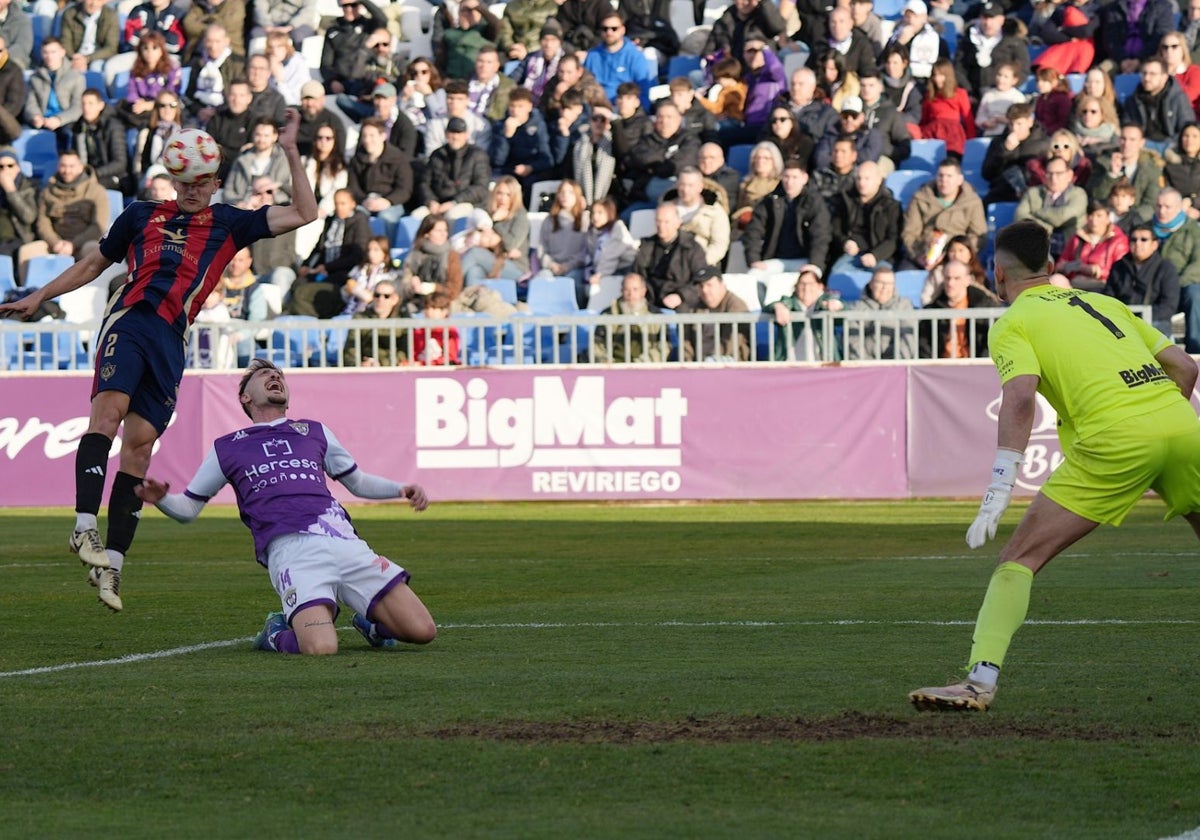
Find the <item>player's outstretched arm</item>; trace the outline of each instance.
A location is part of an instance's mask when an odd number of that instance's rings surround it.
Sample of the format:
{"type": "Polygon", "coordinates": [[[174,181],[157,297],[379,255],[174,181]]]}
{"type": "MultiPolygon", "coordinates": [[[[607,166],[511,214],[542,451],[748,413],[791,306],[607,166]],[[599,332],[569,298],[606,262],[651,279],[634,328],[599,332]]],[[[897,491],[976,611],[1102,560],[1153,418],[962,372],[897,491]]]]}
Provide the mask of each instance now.
{"type": "Polygon", "coordinates": [[[169,494],[170,484],[148,477],[135,490],[136,495],[144,501],[154,504],[159,510],[172,519],[185,524],[194,521],[207,503],[182,493],[176,494],[169,494]]]}
{"type": "Polygon", "coordinates": [[[986,490],[977,515],[967,532],[966,540],[969,547],[978,548],[994,537],[1000,520],[1010,501],[1017,474],[1031,432],[1036,406],[1036,393],[1039,377],[1031,375],[1012,377],[1004,385],[998,428],[998,447],[992,471],[992,478],[986,490]]]}
{"type": "Polygon", "coordinates": [[[355,470],[339,479],[343,485],[358,497],[377,500],[401,498],[409,501],[411,507],[417,512],[423,511],[428,507],[429,501],[424,489],[419,484],[401,484],[389,479],[364,472],[360,470],[355,470]]]}
{"type": "Polygon", "coordinates": [[[23,298],[8,304],[0,304],[0,317],[14,317],[26,319],[32,316],[40,307],[44,301],[81,287],[93,281],[113,263],[96,250],[61,273],[47,285],[35,290],[23,298]]]}
{"type": "Polygon", "coordinates": [[[300,121],[299,111],[290,107],[286,113],[286,122],[280,134],[278,143],[284,152],[288,162],[292,188],[292,203],[288,205],[269,207],[267,213],[268,225],[272,235],[278,235],[299,228],[317,218],[318,206],[306,173],[297,145],[297,134],[300,121]]]}
{"type": "Polygon", "coordinates": [[[1200,372],[1195,361],[1187,354],[1185,350],[1177,345],[1170,345],[1154,356],[1166,373],[1179,387],[1181,392],[1185,398],[1190,399],[1194,389],[1200,372]]]}

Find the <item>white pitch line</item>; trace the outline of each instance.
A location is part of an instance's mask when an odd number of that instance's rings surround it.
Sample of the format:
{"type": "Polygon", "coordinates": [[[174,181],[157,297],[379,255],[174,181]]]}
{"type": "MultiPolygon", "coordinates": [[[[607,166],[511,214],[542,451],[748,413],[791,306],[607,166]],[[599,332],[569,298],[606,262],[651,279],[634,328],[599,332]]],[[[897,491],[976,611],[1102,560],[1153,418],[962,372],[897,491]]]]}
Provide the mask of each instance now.
{"type": "Polygon", "coordinates": [[[1161,838],[1161,840],[1200,840],[1200,827],[1175,836],[1165,838],[1161,838]]]}
{"type": "MultiPolygon", "coordinates": [[[[440,630],[569,629],[612,628],[634,628],[695,629],[729,627],[734,628],[836,627],[847,626],[973,626],[975,620],[884,620],[843,619],[786,622],[774,621],[719,621],[603,622],[447,623],[438,625],[440,630]]],[[[242,645],[254,640],[251,636],[137,654],[130,654],[113,659],[65,663],[0,673],[0,679],[56,673],[76,669],[128,664],[183,655],[201,651],[242,645]]],[[[1166,626],[1200,624],[1200,620],[1176,619],[1126,620],[1122,619],[1075,619],[1071,620],[1027,620],[1025,625],[1044,626],[1166,626]]],[[[1200,840],[1199,835],[1188,835],[1185,840],[1200,840]]],[[[344,627],[339,631],[346,631],[352,628],[344,627]]]]}

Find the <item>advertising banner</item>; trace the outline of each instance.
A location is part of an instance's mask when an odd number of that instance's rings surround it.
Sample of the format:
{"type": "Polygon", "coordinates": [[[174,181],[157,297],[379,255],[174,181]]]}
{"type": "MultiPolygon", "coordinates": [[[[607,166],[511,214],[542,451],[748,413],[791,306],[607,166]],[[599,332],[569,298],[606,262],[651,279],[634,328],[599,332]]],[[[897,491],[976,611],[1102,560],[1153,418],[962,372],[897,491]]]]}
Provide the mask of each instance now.
{"type": "MultiPolygon", "coordinates": [[[[292,418],[319,419],[332,429],[365,470],[401,480],[419,480],[438,500],[528,500],[897,498],[907,496],[906,370],[902,367],[748,369],[740,368],[289,372],[292,418]]],[[[0,505],[70,505],[74,497],[74,452],[87,427],[87,376],[49,376],[0,379],[0,505]]],[[[249,424],[237,401],[238,374],[187,375],[181,389],[178,414],[157,447],[151,472],[181,490],[215,437],[249,424]]],[[[108,473],[116,473],[119,440],[108,473]]],[[[227,490],[217,501],[231,501],[227,490]]]]}

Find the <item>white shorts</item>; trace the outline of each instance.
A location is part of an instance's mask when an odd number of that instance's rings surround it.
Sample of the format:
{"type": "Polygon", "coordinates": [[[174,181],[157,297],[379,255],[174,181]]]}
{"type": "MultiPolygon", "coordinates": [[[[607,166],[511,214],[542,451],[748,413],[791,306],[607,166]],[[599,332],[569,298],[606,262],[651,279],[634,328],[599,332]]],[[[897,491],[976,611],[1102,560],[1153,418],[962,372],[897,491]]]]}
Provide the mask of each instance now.
{"type": "Polygon", "coordinates": [[[369,616],[374,605],[397,585],[407,583],[410,575],[403,568],[374,552],[366,542],[360,539],[344,539],[312,534],[295,534],[276,537],[268,547],[268,573],[289,621],[297,610],[321,604],[329,605],[336,620],[340,603],[365,616],[369,616]]]}

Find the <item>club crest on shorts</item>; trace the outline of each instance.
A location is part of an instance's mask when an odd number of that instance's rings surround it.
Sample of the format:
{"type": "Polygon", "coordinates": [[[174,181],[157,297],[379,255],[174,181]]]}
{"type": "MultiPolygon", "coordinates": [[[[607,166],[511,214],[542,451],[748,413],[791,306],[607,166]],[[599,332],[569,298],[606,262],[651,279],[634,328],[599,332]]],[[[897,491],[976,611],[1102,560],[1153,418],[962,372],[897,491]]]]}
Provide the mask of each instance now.
{"type": "Polygon", "coordinates": [[[293,422],[288,425],[299,434],[306,435],[309,433],[309,424],[306,422],[293,422]]]}
{"type": "Polygon", "coordinates": [[[291,608],[295,607],[298,599],[296,589],[294,588],[289,588],[284,594],[284,602],[287,607],[291,608]]]}

